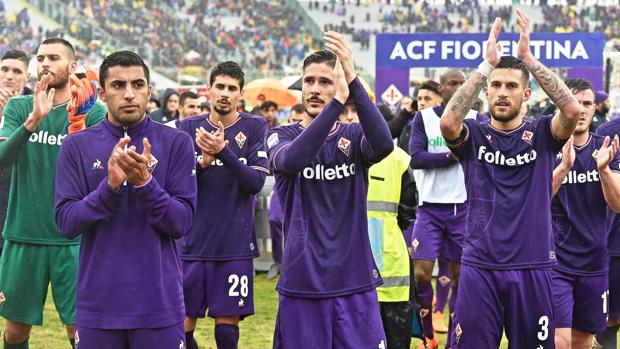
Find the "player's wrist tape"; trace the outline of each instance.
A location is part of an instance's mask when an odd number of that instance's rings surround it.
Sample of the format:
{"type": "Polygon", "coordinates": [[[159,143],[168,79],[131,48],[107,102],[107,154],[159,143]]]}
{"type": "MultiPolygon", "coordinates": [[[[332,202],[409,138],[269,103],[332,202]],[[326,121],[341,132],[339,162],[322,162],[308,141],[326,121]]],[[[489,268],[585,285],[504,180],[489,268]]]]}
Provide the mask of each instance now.
{"type": "Polygon", "coordinates": [[[485,59],[478,67],[477,72],[488,78],[491,72],[495,67],[487,61],[485,59]]]}

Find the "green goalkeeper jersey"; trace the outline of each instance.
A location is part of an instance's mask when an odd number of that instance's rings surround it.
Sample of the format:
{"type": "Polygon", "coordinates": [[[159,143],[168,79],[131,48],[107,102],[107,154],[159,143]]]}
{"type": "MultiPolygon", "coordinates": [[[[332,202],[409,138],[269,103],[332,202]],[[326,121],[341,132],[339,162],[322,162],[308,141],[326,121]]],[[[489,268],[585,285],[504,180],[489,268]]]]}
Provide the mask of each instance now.
{"type": "MultiPolygon", "coordinates": [[[[72,245],[80,243],[79,239],[69,240],[59,233],[55,220],[55,181],[57,161],[60,147],[67,134],[68,118],[67,103],[54,106],[47,117],[43,119],[34,132],[27,131],[23,125],[33,108],[33,94],[10,98],[3,111],[3,124],[0,130],[0,139],[5,139],[0,145],[0,167],[12,166],[10,190],[5,226],[2,235],[7,240],[25,243],[53,245],[72,245]]],[[[86,128],[101,122],[106,114],[105,106],[97,102],[86,117],[86,128]]]]}

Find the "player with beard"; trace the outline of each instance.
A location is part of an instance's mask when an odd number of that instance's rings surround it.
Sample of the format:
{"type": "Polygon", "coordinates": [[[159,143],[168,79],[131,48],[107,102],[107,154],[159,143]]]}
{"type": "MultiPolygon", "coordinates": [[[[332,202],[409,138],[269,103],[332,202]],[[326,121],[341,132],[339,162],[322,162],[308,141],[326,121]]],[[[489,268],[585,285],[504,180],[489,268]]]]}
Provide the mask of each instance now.
{"type": "Polygon", "coordinates": [[[129,51],[118,51],[106,57],[100,67],[101,85],[99,92],[109,111],[105,120],[98,125],[67,137],[61,148],[56,179],[56,218],[61,232],[70,239],[82,235],[77,293],[77,320],[76,343],[80,349],[110,348],[121,349],[166,348],[184,348],[183,320],[184,312],[181,265],[178,255],[177,240],[189,231],[195,210],[196,193],[195,170],[192,141],[188,135],[151,120],[146,114],[146,105],[151,92],[148,67],[138,55],[129,51]]]}
{"type": "MultiPolygon", "coordinates": [[[[608,279],[609,285],[608,305],[609,307],[607,327],[603,333],[597,334],[596,339],[603,349],[617,349],[617,334],[620,323],[620,214],[615,214],[612,212],[608,212],[609,229],[608,236],[608,243],[607,247],[610,258],[609,263],[608,279]]],[[[597,135],[613,137],[620,134],[620,118],[616,118],[599,126],[596,131],[597,135]]]]}
{"type": "Polygon", "coordinates": [[[302,99],[308,114],[301,123],[276,127],[270,130],[265,137],[270,159],[275,175],[275,189],[283,209],[285,246],[281,275],[277,288],[280,293],[273,348],[386,348],[385,337],[381,320],[376,288],[382,281],[374,261],[370,247],[367,222],[366,203],[369,166],[380,161],[392,152],[394,146],[386,123],[357,77],[353,65],[352,50],[342,34],[328,31],[325,36],[326,46],[334,52],[318,51],[305,58],[303,66],[302,99]],[[346,125],[337,122],[348,97],[355,102],[360,124],[346,125]]]}
{"type": "Polygon", "coordinates": [[[590,133],[589,128],[593,117],[595,105],[595,93],[590,83],[582,79],[571,79],[565,83],[584,108],[572,138],[565,145],[553,173],[553,191],[552,214],[557,263],[552,274],[556,332],[555,337],[556,349],[586,349],[591,347],[593,334],[602,332],[607,328],[608,288],[608,274],[609,258],[607,250],[608,230],[606,224],[606,216],[608,207],[615,212],[620,212],[620,176],[618,172],[620,161],[616,156],[618,148],[618,135],[610,142],[610,138],[590,133]]]}
{"type": "MultiPolygon", "coordinates": [[[[458,286],[460,264],[463,240],[465,233],[465,219],[467,212],[467,196],[462,168],[457,159],[450,151],[443,140],[440,128],[440,118],[450,100],[465,80],[465,74],[459,69],[448,69],[440,77],[439,91],[444,103],[437,105],[428,105],[418,102],[422,106],[413,118],[408,149],[419,195],[419,204],[416,221],[412,228],[411,256],[414,261],[415,278],[419,293],[420,313],[423,324],[424,334],[431,349],[437,348],[439,344],[434,332],[435,327],[447,333],[441,313],[436,315],[432,311],[433,292],[432,283],[432,272],[437,258],[447,260],[453,296],[449,303],[450,323],[454,315],[454,309],[458,286]]],[[[425,83],[420,89],[418,97],[432,95],[433,84],[425,83]]],[[[486,117],[472,109],[468,112],[467,117],[484,121],[486,117]]],[[[445,347],[449,347],[450,333],[445,347]]]]}
{"type": "Polygon", "coordinates": [[[181,122],[179,129],[191,135],[195,142],[195,152],[199,154],[196,168],[198,187],[197,212],[190,233],[181,240],[181,258],[183,262],[184,293],[186,309],[185,331],[188,349],[194,349],[198,347],[193,335],[198,318],[204,318],[207,308],[209,317],[215,318],[214,334],[218,349],[237,348],[239,337],[239,321],[254,313],[253,292],[253,259],[259,255],[255,231],[255,197],[263,187],[269,166],[263,142],[267,124],[263,118],[237,111],[237,106],[243,95],[244,73],[236,63],[228,61],[219,64],[211,70],[208,92],[212,105],[210,114],[190,117],[181,122]]]}
{"type": "Polygon", "coordinates": [[[4,109],[4,123],[0,133],[0,167],[12,166],[11,190],[8,204],[7,217],[3,235],[6,241],[0,263],[0,314],[7,319],[4,339],[6,348],[27,348],[32,325],[41,325],[45,301],[50,281],[54,301],[62,322],[66,325],[69,338],[73,342],[75,318],[75,299],[79,246],[79,239],[67,240],[58,230],[53,213],[55,187],[54,182],[59,149],[68,131],[70,115],[76,115],[77,109],[86,114],[85,125],[90,126],[100,123],[106,112],[102,105],[94,103],[95,96],[91,96],[91,108],[76,105],[71,90],[70,75],[74,73],[77,65],[72,45],[64,39],[52,38],[42,42],[37,53],[37,69],[39,80],[34,95],[14,97],[9,100],[4,109]]]}
{"type": "Polygon", "coordinates": [[[581,105],[562,81],[538,61],[531,53],[529,20],[523,11],[517,8],[517,19],[520,29],[520,36],[517,48],[518,59],[510,56],[500,57],[497,40],[501,27],[501,20],[496,18],[489,35],[483,61],[476,72],[465,82],[448,103],[441,119],[441,131],[452,152],[459,158],[464,171],[468,202],[467,222],[454,324],[452,348],[495,349],[499,347],[504,329],[509,342],[509,348],[554,348],[554,316],[551,280],[552,268],[556,262],[551,220],[552,173],[556,156],[572,133],[581,115],[581,105]],[[529,72],[562,112],[554,116],[541,116],[533,121],[523,121],[521,106],[530,97],[529,72]],[[492,116],[490,123],[465,118],[484,86],[492,116]]]}

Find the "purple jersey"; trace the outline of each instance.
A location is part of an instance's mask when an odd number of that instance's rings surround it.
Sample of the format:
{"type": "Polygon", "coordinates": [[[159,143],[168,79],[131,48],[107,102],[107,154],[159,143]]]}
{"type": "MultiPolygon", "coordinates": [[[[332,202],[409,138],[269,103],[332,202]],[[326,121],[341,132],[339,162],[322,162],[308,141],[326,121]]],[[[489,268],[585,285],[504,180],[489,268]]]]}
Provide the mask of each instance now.
{"type": "MultiPolygon", "coordinates": [[[[269,171],[269,165],[263,141],[267,126],[263,118],[241,112],[239,118],[232,124],[225,128],[225,139],[230,142],[218,155],[213,163],[204,170],[197,164],[198,182],[197,211],[190,233],[181,240],[181,259],[186,260],[195,260],[216,261],[250,259],[259,255],[255,231],[255,196],[260,190],[269,171]]],[[[218,129],[210,122],[207,114],[188,118],[181,122],[179,129],[189,134],[194,141],[196,154],[202,154],[195,142],[195,129],[202,127],[210,132],[218,129]]]]}
{"type": "MultiPolygon", "coordinates": [[[[620,215],[608,209],[609,238],[608,236],[608,249],[609,255],[613,256],[620,257],[620,215]]],[[[602,136],[609,136],[612,140],[615,135],[620,135],[620,119],[614,119],[599,126],[596,133],[602,136]]]]}
{"type": "Polygon", "coordinates": [[[470,119],[463,121],[468,130],[468,137],[464,143],[457,147],[452,147],[452,151],[459,157],[464,170],[468,200],[467,231],[463,250],[462,263],[482,268],[500,270],[542,268],[553,266],[556,262],[551,223],[551,193],[552,173],[557,152],[562,148],[563,142],[554,137],[551,130],[551,116],[542,116],[533,121],[525,121],[513,131],[501,131],[491,126],[490,122],[480,122],[470,119]]]}
{"type": "MultiPolygon", "coordinates": [[[[604,137],[592,134],[587,143],[580,147],[574,147],[576,155],[574,164],[562,183],[558,192],[552,202],[552,218],[558,264],[556,268],[565,273],[586,276],[592,276],[604,274],[608,271],[607,237],[608,233],[606,219],[607,204],[604,198],[596,162],[593,155],[603,144],[604,137]]],[[[609,166],[614,169],[618,169],[620,157],[616,157],[609,166]]],[[[560,163],[561,159],[557,158],[556,165],[560,163]]]]}
{"type": "Polygon", "coordinates": [[[166,327],[182,322],[185,315],[182,284],[182,267],[177,248],[176,240],[189,231],[195,208],[196,187],[191,139],[186,134],[153,121],[148,117],[143,121],[125,130],[131,138],[130,146],[135,146],[138,153],[143,151],[142,138],[147,137],[152,147],[151,152],[155,160],[148,165],[153,177],[144,185],[136,188],[129,183],[114,191],[107,183],[108,161],[113,148],[125,133],[123,128],[115,126],[106,119],[98,125],[70,135],[63,142],[59,156],[56,179],[56,220],[61,232],[70,239],[82,234],[80,249],[76,307],[77,322],[80,326],[105,329],[125,329],[166,327]]]}
{"type": "MultiPolygon", "coordinates": [[[[275,189],[283,209],[285,245],[283,267],[277,289],[281,294],[294,297],[333,297],[371,290],[381,283],[370,248],[366,216],[366,197],[368,185],[368,169],[370,165],[362,149],[363,130],[360,124],[347,125],[337,122],[327,137],[318,154],[298,173],[284,173],[275,166],[275,189]]],[[[305,130],[299,123],[274,128],[267,133],[266,140],[272,165],[280,152],[305,130]]]]}

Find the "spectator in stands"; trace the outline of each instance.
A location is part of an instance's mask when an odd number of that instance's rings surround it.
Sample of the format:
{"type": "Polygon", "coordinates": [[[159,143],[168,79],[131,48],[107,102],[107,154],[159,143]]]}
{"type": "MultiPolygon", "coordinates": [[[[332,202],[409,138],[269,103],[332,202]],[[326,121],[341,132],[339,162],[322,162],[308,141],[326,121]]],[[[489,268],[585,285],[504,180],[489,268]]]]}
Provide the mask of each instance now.
{"type": "Polygon", "coordinates": [[[186,91],[180,94],[179,101],[179,109],[178,107],[179,117],[168,122],[164,124],[174,128],[177,128],[180,122],[187,117],[201,114],[200,103],[199,98],[197,94],[191,91],[186,91]]]}
{"type": "Polygon", "coordinates": [[[274,101],[267,100],[261,104],[260,110],[260,114],[267,122],[269,130],[270,129],[278,125],[278,121],[276,115],[278,110],[278,106],[274,101]]]}
{"type": "Polygon", "coordinates": [[[418,109],[421,110],[429,107],[433,107],[441,104],[443,100],[441,96],[441,92],[439,90],[439,85],[436,81],[428,80],[423,83],[418,90],[417,99],[418,105],[418,109]]]}
{"type": "Polygon", "coordinates": [[[179,108],[179,94],[176,90],[172,89],[167,89],[164,93],[161,102],[161,107],[152,113],[150,115],[153,120],[161,123],[165,123],[173,120],[178,119],[179,115],[178,106],[179,108]]]}
{"type": "Polygon", "coordinates": [[[603,123],[607,122],[608,113],[610,109],[610,104],[609,100],[608,95],[605,91],[597,91],[595,95],[595,101],[596,107],[590,127],[590,132],[595,132],[598,127],[603,123]]]}

